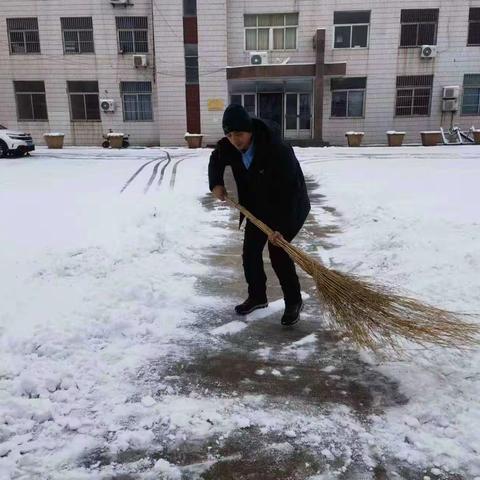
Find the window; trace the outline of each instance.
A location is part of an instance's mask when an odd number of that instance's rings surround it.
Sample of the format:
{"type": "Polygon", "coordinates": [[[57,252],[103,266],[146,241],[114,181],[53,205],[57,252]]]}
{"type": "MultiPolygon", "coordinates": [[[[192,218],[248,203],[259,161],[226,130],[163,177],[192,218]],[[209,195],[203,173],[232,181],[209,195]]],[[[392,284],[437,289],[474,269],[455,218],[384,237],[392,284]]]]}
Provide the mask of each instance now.
{"type": "Polygon", "coordinates": [[[338,12],[334,12],[334,48],[351,48],[368,47],[368,37],[370,18],[370,11],[342,11],[338,12]]]}
{"type": "Polygon", "coordinates": [[[118,34],[119,50],[122,53],[148,53],[148,21],[147,17],[116,17],[116,22],[118,34]]]}
{"type": "Polygon", "coordinates": [[[10,46],[10,54],[21,54],[40,53],[40,46],[38,26],[38,22],[37,18],[7,18],[7,24],[10,46]]]}
{"type": "Polygon", "coordinates": [[[199,84],[199,78],[198,55],[198,44],[185,44],[185,57],[186,79],[186,84],[199,84]]]}
{"type": "Polygon", "coordinates": [[[405,116],[430,115],[430,108],[433,78],[432,74],[425,76],[403,76],[397,77],[396,116],[405,116]]]}
{"type": "Polygon", "coordinates": [[[464,74],[463,90],[462,115],[480,115],[480,74],[464,74]]]}
{"type": "Polygon", "coordinates": [[[43,81],[14,81],[14,86],[17,108],[17,117],[19,121],[25,121],[48,120],[47,108],[45,90],[45,86],[43,81]]]}
{"type": "Polygon", "coordinates": [[[437,41],[437,30],[439,13],[438,9],[410,9],[401,11],[401,34],[400,47],[414,47],[424,45],[436,45],[437,41]]]}
{"type": "Polygon", "coordinates": [[[183,0],[183,15],[186,16],[196,16],[197,14],[197,4],[196,0],[183,0]]]}
{"type": "Polygon", "coordinates": [[[152,105],[152,91],[151,82],[121,82],[121,90],[123,105],[123,113],[124,121],[149,121],[153,120],[152,105]]]}
{"type": "Polygon", "coordinates": [[[298,20],[298,13],[291,13],[287,14],[274,14],[244,15],[245,37],[245,49],[249,51],[274,50],[283,50],[296,49],[298,20]]]}
{"type": "Polygon", "coordinates": [[[480,8],[470,8],[469,15],[469,23],[468,40],[467,45],[476,46],[480,46],[480,8]]]}
{"type": "Polygon", "coordinates": [[[237,104],[242,105],[247,111],[251,115],[256,116],[256,94],[251,94],[246,93],[242,94],[231,94],[231,104],[237,104]]]}
{"type": "Polygon", "coordinates": [[[94,53],[93,26],[91,17],[70,17],[68,18],[61,18],[61,24],[63,37],[64,53],[67,54],[94,53]]]}
{"type": "Polygon", "coordinates": [[[96,121],[100,120],[98,85],[98,81],[68,81],[67,84],[70,100],[71,112],[71,121],[83,121],[92,120],[96,121]]]}
{"type": "Polygon", "coordinates": [[[366,83],[366,77],[352,77],[350,78],[332,78],[331,81],[332,101],[331,108],[331,117],[343,117],[347,118],[364,117],[364,110],[366,83]]]}

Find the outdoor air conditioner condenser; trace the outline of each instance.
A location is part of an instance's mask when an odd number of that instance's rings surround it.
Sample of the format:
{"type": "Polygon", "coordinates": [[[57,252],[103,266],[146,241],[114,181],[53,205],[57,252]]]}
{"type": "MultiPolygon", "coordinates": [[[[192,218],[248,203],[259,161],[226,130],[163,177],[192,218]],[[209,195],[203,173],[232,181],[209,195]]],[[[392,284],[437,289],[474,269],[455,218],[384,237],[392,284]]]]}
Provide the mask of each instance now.
{"type": "Polygon", "coordinates": [[[101,99],[100,102],[100,107],[102,111],[106,113],[113,112],[115,111],[115,101],[111,99],[101,99]]]}
{"type": "Polygon", "coordinates": [[[266,51],[258,51],[254,52],[250,52],[250,64],[253,65],[263,65],[268,63],[268,52],[266,51]]]}

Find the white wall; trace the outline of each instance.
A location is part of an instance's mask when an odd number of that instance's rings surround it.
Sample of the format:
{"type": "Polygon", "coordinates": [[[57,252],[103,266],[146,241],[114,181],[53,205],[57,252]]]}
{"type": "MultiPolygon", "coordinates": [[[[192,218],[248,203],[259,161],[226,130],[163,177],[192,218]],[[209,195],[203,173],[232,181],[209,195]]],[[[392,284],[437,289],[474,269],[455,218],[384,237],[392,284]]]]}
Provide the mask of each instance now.
{"type": "Polygon", "coordinates": [[[162,0],[154,0],[154,26],[157,79],[158,102],[157,107],[158,126],[160,131],[160,142],[162,146],[173,145],[185,145],[184,135],[186,131],[185,69],[183,29],[183,2],[179,0],[174,1],[162,0]]]}
{"type": "MultiPolygon", "coordinates": [[[[0,14],[0,123],[15,129],[27,130],[32,133],[37,144],[43,143],[43,133],[47,131],[65,131],[67,144],[88,145],[101,145],[102,134],[110,128],[130,134],[133,144],[159,145],[159,127],[155,112],[153,122],[123,122],[120,81],[153,81],[153,68],[134,69],[132,55],[122,55],[118,53],[115,16],[129,15],[150,17],[151,8],[149,0],[135,0],[135,6],[126,8],[112,7],[108,1],[88,0],[80,3],[69,0],[50,0],[46,2],[31,0],[3,2],[0,14]],[[99,98],[110,98],[116,100],[117,108],[114,113],[101,113],[101,122],[71,122],[69,102],[66,90],[67,80],[99,80],[99,98]],[[13,80],[45,80],[49,121],[45,122],[17,122],[13,80]],[[93,16],[95,54],[64,55],[60,17],[93,16]],[[6,17],[38,17],[41,55],[10,55],[6,23],[6,17]]],[[[151,42],[148,56],[151,64],[151,42]]],[[[155,86],[152,101],[156,103],[155,86]]]]}
{"type": "Polygon", "coordinates": [[[228,103],[228,96],[225,65],[227,65],[227,0],[213,0],[207,1],[197,0],[197,13],[199,40],[200,101],[201,115],[201,132],[206,135],[205,143],[214,143],[223,135],[221,125],[223,111],[219,110],[208,111],[208,100],[222,100],[225,107],[228,103]]]}
{"type": "MultiPolygon", "coordinates": [[[[227,10],[228,66],[246,65],[249,61],[248,52],[244,51],[244,33],[243,14],[299,12],[299,23],[297,47],[296,51],[270,52],[270,63],[278,63],[290,56],[290,63],[315,62],[315,52],[312,46],[312,39],[317,28],[326,28],[326,62],[347,62],[347,76],[368,76],[367,83],[365,117],[361,119],[331,118],[331,104],[330,77],[325,78],[323,132],[324,140],[341,145],[346,143],[344,133],[349,130],[361,130],[365,132],[364,143],[386,143],[385,131],[395,129],[407,132],[406,142],[420,142],[420,130],[438,129],[442,123],[441,100],[442,87],[448,85],[463,85],[463,73],[480,73],[480,47],[466,47],[468,28],[468,12],[470,7],[480,7],[480,0],[425,0],[419,5],[417,0],[400,0],[394,3],[381,0],[328,0],[324,1],[302,0],[278,0],[274,2],[263,0],[246,0],[239,2],[229,0],[227,10]],[[400,10],[404,8],[439,8],[438,43],[438,55],[436,59],[420,59],[419,49],[400,49],[400,10]],[[418,75],[433,74],[434,80],[431,113],[430,117],[395,117],[396,77],[402,75],[418,75]],[[369,49],[333,50],[333,13],[338,10],[371,10],[369,49]]],[[[480,125],[480,117],[462,116],[456,114],[454,121],[462,126],[480,125]]],[[[448,126],[450,117],[444,119],[443,125],[448,126]]]]}
{"type": "MultiPolygon", "coordinates": [[[[134,0],[134,7],[112,7],[108,0],[90,0],[80,3],[69,0],[17,0],[11,3],[4,0],[0,12],[0,123],[31,132],[38,144],[43,141],[42,134],[47,131],[65,131],[67,143],[100,145],[103,133],[110,128],[131,134],[132,144],[155,145],[184,145],[183,136],[186,130],[185,77],[183,35],[183,1],[176,0],[134,0]],[[150,35],[155,37],[155,60],[151,40],[149,57],[150,65],[147,69],[134,69],[132,56],[118,54],[115,15],[149,16],[150,35]],[[71,122],[66,86],[67,80],[99,80],[100,98],[113,98],[118,105],[114,114],[101,113],[101,122],[71,122]],[[154,122],[124,122],[119,87],[121,81],[154,81],[154,68],[157,82],[153,84],[154,122]],[[13,80],[45,80],[49,122],[18,122],[13,87],[13,80]],[[63,55],[60,21],[61,16],[93,16],[95,55],[63,55]],[[9,55],[6,17],[38,17],[42,55],[9,55]]],[[[235,66],[249,64],[249,55],[244,50],[243,14],[299,12],[298,42],[296,51],[272,52],[270,60],[275,63],[290,57],[290,63],[315,62],[312,38],[318,28],[326,28],[326,62],[347,61],[347,76],[367,76],[365,117],[361,119],[330,118],[331,98],[329,78],[325,79],[323,138],[334,144],[345,144],[344,132],[348,130],[364,130],[366,143],[385,143],[385,130],[394,129],[407,131],[406,142],[419,142],[419,130],[436,129],[441,125],[441,90],[444,85],[462,85],[464,73],[480,73],[480,47],[466,47],[469,7],[480,7],[480,0],[424,0],[420,6],[416,0],[400,0],[394,3],[381,0],[242,0],[197,0],[199,44],[201,127],[209,144],[221,136],[221,111],[208,111],[208,100],[219,99],[228,104],[225,65],[235,66]],[[400,32],[400,9],[419,8],[440,8],[438,35],[438,55],[436,59],[421,60],[418,49],[398,49],[400,32]],[[431,116],[401,118],[394,115],[397,75],[412,75],[433,74],[434,80],[431,116]],[[332,50],[334,10],[372,10],[369,49],[332,50]]],[[[455,122],[464,127],[480,126],[480,117],[456,115],[455,122]]],[[[450,123],[447,117],[442,124],[450,123]]]]}

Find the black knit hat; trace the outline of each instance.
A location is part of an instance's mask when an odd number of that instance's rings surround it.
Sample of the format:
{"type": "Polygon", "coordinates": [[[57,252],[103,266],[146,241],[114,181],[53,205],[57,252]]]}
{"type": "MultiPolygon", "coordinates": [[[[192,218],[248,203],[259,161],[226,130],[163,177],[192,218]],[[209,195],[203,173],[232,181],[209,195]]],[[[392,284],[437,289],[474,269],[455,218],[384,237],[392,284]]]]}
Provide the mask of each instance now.
{"type": "Polygon", "coordinates": [[[233,131],[244,132],[252,132],[252,120],[249,114],[241,105],[235,104],[230,104],[226,109],[223,116],[222,125],[225,135],[233,131]]]}

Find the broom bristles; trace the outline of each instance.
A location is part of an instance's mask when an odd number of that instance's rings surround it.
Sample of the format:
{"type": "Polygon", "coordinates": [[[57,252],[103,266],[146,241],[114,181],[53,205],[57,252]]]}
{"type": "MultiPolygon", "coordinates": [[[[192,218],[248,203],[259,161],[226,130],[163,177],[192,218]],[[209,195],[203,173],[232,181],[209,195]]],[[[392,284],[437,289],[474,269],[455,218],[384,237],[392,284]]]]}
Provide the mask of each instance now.
{"type": "Polygon", "coordinates": [[[282,245],[296,263],[307,273],[313,277],[327,317],[331,321],[335,322],[357,345],[373,350],[383,347],[389,347],[395,350],[399,348],[401,338],[426,346],[430,344],[454,348],[466,348],[479,344],[480,325],[465,322],[461,315],[423,303],[413,298],[396,294],[387,286],[373,284],[356,276],[329,269],[317,262],[308,255],[289,244],[282,245]]]}
{"type": "MultiPolygon", "coordinates": [[[[359,346],[373,350],[388,347],[399,350],[402,338],[425,346],[432,345],[455,348],[465,348],[479,345],[480,325],[466,322],[462,317],[466,316],[434,307],[410,297],[396,294],[388,287],[374,284],[350,274],[344,273],[325,267],[307,254],[283,239],[277,242],[301,268],[312,277],[316,285],[318,295],[323,305],[327,319],[333,322],[359,346]]],[[[227,202],[242,212],[246,217],[269,236],[273,231],[244,208],[227,198],[227,202]]]]}

